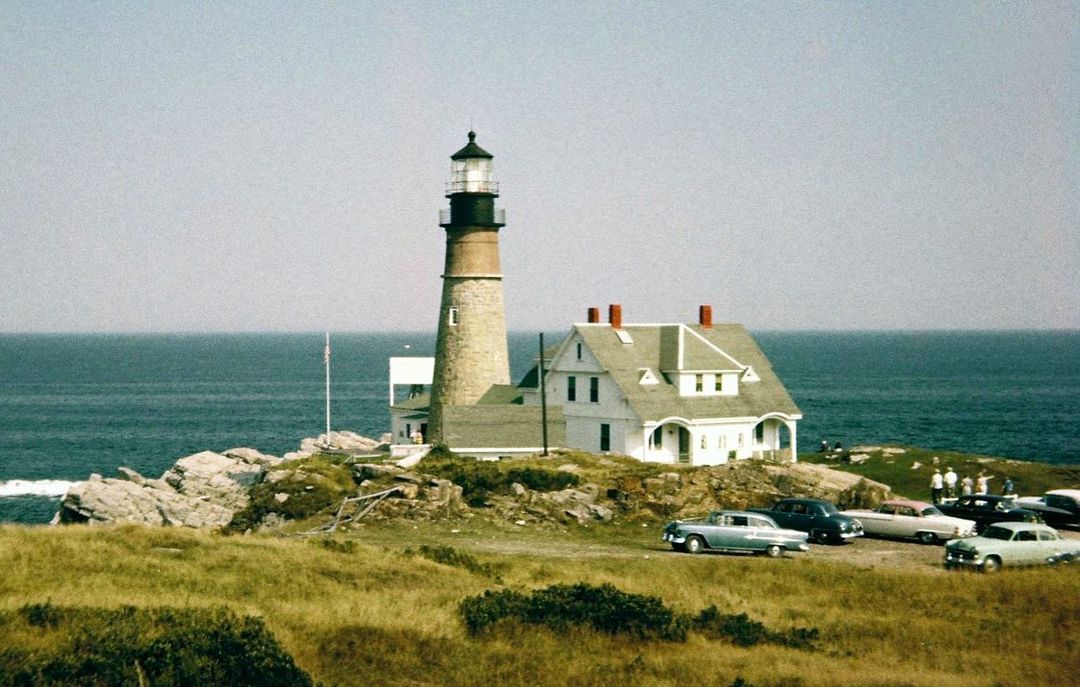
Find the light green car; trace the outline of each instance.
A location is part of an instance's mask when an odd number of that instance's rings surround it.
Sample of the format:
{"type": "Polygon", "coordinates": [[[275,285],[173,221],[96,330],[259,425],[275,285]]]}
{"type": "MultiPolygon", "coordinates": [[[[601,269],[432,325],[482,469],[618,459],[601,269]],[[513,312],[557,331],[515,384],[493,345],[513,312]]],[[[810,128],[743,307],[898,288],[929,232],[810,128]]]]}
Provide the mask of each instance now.
{"type": "Polygon", "coordinates": [[[994,572],[1004,566],[1015,566],[1066,563],[1080,559],[1080,541],[1065,539],[1054,529],[1044,524],[1021,522],[999,522],[988,526],[980,536],[950,541],[945,547],[944,564],[947,569],[962,567],[975,568],[985,572],[994,572]]]}

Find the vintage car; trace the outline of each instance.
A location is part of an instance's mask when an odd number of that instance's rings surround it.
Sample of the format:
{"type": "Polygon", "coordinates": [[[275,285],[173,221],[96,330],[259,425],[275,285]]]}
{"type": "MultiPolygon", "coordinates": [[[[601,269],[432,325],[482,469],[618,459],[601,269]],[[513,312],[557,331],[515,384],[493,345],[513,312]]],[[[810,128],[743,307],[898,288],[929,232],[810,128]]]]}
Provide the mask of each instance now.
{"type": "Polygon", "coordinates": [[[914,538],[925,544],[933,544],[944,540],[975,535],[975,521],[943,515],[933,504],[919,501],[896,499],[884,501],[876,510],[844,510],[843,514],[856,518],[861,522],[866,534],[885,537],[914,538]]]}
{"type": "Polygon", "coordinates": [[[772,557],[778,557],[786,551],[808,551],[807,533],[780,528],[771,518],[758,514],[740,511],[714,511],[706,517],[698,519],[677,520],[666,525],[662,539],[670,543],[673,549],[696,554],[706,550],[730,552],[760,552],[772,557]]]}
{"type": "Polygon", "coordinates": [[[960,567],[976,568],[984,572],[993,572],[1004,566],[1014,566],[1065,563],[1080,559],[1080,541],[1062,538],[1057,531],[1045,524],[1021,522],[1000,522],[988,526],[980,536],[952,541],[945,545],[944,566],[949,569],[960,567]]]}
{"type": "Polygon", "coordinates": [[[863,526],[858,520],[842,513],[830,502],[818,499],[796,498],[787,498],[779,501],[769,509],[753,508],[748,511],[767,515],[782,527],[786,527],[808,533],[810,540],[821,543],[831,542],[838,543],[863,535],[863,526]]]}
{"type": "Polygon", "coordinates": [[[999,522],[1042,522],[1041,517],[1033,511],[1017,507],[1014,497],[992,495],[977,494],[961,496],[953,502],[944,502],[937,507],[945,515],[976,521],[977,532],[982,532],[988,525],[999,522]]]}
{"type": "Polygon", "coordinates": [[[1075,527],[1080,526],[1080,489],[1059,489],[1046,492],[1044,496],[1038,497],[1021,497],[1017,499],[1017,506],[1039,513],[1045,522],[1055,527],[1075,527]]]}

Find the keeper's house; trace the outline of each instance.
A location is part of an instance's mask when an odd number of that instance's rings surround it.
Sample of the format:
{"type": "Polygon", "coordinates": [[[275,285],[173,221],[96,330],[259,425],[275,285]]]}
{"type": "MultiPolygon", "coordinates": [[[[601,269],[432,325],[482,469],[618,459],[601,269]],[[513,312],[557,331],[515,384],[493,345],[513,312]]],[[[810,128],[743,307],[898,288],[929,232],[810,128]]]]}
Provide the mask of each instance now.
{"type": "MultiPolygon", "coordinates": [[[[545,365],[547,405],[560,406],[565,418],[566,446],[589,451],[620,453],[651,462],[711,465],[752,457],[794,461],[797,454],[797,422],[802,415],[745,327],[735,324],[713,324],[711,306],[700,306],[698,324],[623,324],[620,305],[611,305],[609,323],[600,323],[598,308],[589,309],[588,323],[576,324],[545,365]]],[[[519,384],[524,404],[540,403],[535,369],[519,384]]]]}

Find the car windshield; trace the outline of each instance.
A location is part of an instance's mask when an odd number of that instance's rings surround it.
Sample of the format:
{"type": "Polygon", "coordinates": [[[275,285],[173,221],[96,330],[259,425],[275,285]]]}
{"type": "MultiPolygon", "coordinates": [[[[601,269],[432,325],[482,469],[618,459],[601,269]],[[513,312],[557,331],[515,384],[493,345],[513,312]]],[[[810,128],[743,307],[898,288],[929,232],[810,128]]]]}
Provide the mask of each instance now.
{"type": "Polygon", "coordinates": [[[827,515],[831,515],[839,513],[839,511],[833,504],[829,503],[818,504],[819,511],[827,515]]]}
{"type": "Polygon", "coordinates": [[[1005,540],[1007,541],[1012,539],[1013,535],[1012,530],[1003,527],[989,526],[984,532],[982,536],[985,538],[992,539],[1005,540]]]}
{"type": "Polygon", "coordinates": [[[929,506],[921,510],[921,514],[924,516],[940,516],[944,514],[940,510],[933,506],[929,506]]]}

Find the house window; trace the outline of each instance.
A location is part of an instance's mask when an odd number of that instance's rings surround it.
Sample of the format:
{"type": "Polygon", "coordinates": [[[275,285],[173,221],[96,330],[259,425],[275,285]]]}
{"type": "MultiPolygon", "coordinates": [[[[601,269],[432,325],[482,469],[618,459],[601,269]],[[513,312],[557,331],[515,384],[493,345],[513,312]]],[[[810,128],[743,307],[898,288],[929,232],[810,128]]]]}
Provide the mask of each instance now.
{"type": "Polygon", "coordinates": [[[590,377],[590,402],[595,403],[599,402],[599,377],[590,377]]]}
{"type": "Polygon", "coordinates": [[[610,451],[610,424],[606,423],[600,423],[600,451],[610,451]]]}
{"type": "Polygon", "coordinates": [[[700,374],[695,376],[696,380],[696,392],[701,393],[704,391],[704,375],[700,374]]]}
{"type": "Polygon", "coordinates": [[[450,306],[448,310],[448,326],[457,326],[459,322],[459,311],[457,306],[450,306]]]}
{"type": "Polygon", "coordinates": [[[741,432],[738,436],[738,445],[740,448],[743,447],[744,443],[744,436],[741,432]]]}
{"type": "Polygon", "coordinates": [[[577,359],[580,360],[582,359],[582,343],[578,342],[576,346],[576,351],[577,359]]]}
{"type": "Polygon", "coordinates": [[[764,442],[764,423],[759,423],[755,428],[755,438],[756,442],[760,444],[764,442]]]}
{"type": "Polygon", "coordinates": [[[714,382],[714,392],[718,393],[722,392],[722,374],[716,374],[714,382]]]}
{"type": "Polygon", "coordinates": [[[700,448],[703,449],[707,449],[707,436],[703,434],[701,437],[700,444],[700,448]]]}
{"type": "Polygon", "coordinates": [[[567,382],[567,400],[571,402],[576,401],[576,376],[569,376],[567,382]]]}

